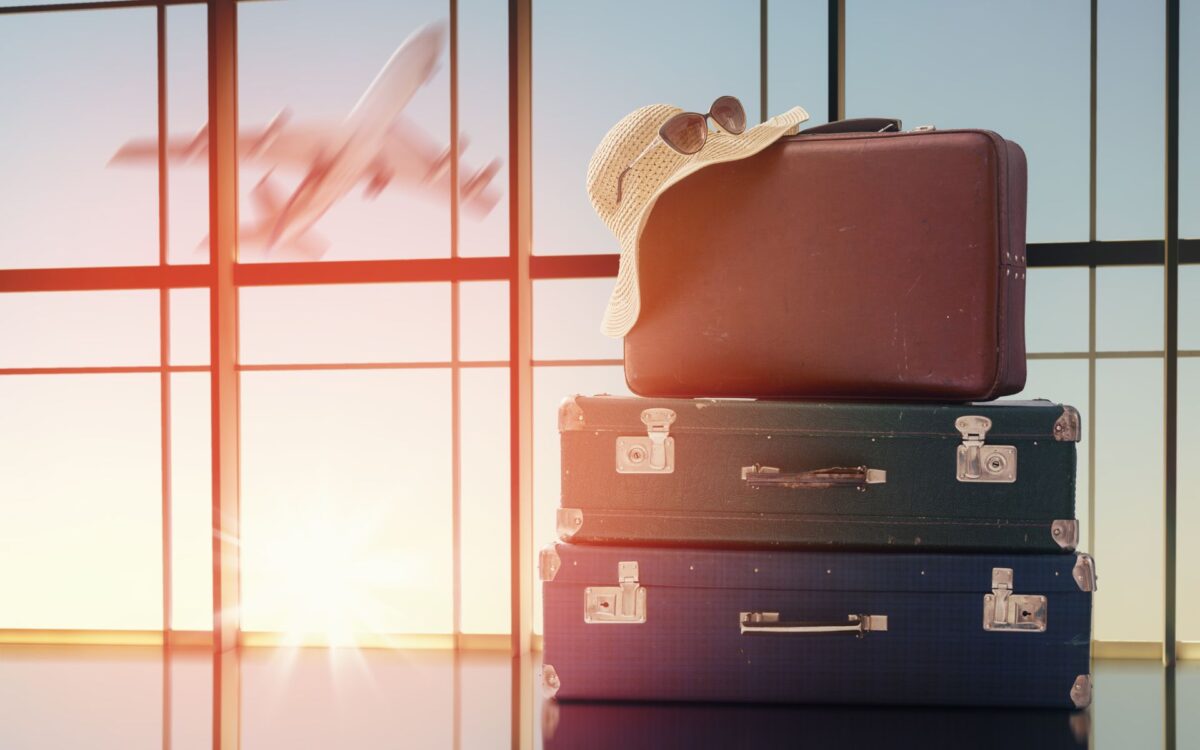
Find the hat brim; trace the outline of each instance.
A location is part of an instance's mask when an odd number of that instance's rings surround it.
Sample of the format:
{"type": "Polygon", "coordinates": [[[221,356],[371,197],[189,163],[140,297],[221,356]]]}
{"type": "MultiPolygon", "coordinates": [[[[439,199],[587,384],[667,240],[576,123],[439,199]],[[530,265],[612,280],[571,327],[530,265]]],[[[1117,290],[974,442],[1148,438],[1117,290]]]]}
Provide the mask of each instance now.
{"type": "Polygon", "coordinates": [[[640,311],[640,292],[638,284],[639,239],[652,210],[659,197],[675,184],[706,167],[750,157],[766,148],[785,135],[794,134],[800,124],[810,117],[802,107],[795,107],[738,135],[719,132],[712,132],[703,149],[694,155],[669,178],[660,185],[642,205],[641,214],[637,221],[618,237],[621,250],[616,284],[607,306],[602,325],[602,332],[608,336],[618,338],[625,336],[637,321],[640,311]]]}

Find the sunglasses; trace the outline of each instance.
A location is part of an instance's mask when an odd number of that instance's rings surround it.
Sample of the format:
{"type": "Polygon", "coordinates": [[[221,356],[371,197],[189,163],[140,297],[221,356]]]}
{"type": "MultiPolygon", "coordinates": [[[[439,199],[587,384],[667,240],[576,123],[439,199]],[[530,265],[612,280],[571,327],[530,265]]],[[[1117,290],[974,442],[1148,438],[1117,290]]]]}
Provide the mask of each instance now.
{"type": "Polygon", "coordinates": [[[732,96],[721,96],[714,101],[707,113],[683,112],[674,115],[661,126],[657,137],[636,157],[621,172],[618,178],[616,201],[620,203],[623,192],[623,180],[634,164],[648,153],[660,140],[680,154],[691,155],[700,151],[706,143],[709,133],[708,120],[710,116],[723,131],[736,135],[744,132],[746,124],[746,116],[744,108],[738,99],[732,96]]]}

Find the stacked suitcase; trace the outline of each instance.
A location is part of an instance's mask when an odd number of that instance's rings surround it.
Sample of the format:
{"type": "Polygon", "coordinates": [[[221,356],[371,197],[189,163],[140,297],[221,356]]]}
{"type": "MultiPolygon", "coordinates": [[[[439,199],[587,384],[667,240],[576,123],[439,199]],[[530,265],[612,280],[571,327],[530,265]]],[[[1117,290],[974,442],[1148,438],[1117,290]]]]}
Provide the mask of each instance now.
{"type": "Polygon", "coordinates": [[[642,314],[625,341],[626,380],[642,398],[570,396],[561,406],[562,489],[556,529],[562,541],[540,552],[544,597],[544,689],[560,701],[583,700],[1084,708],[1090,701],[1090,620],[1096,569],[1089,555],[1076,553],[1075,478],[1079,411],[1050,401],[989,401],[1024,387],[1024,157],[1018,146],[984,130],[873,134],[816,132],[787,139],[750,159],[714,166],[684,180],[661,198],[642,235],[642,314]],[[782,195],[770,183],[796,164],[812,172],[827,164],[837,177],[782,195]],[[704,202],[728,193],[739,196],[739,222],[704,202]],[[852,209],[864,192],[887,210],[852,209]],[[746,240],[745,226],[781,225],[746,240]],[[922,190],[896,190],[900,174],[922,190]],[[728,262],[729,247],[740,248],[736,265],[728,262]],[[937,214],[949,203],[953,218],[937,214]]]}

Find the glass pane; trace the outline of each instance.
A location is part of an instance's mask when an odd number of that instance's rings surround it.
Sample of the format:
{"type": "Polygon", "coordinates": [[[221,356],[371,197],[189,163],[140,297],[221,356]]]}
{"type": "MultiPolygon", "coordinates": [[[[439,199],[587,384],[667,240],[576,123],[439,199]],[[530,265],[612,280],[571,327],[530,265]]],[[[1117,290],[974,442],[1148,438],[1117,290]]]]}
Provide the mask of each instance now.
{"type": "Polygon", "coordinates": [[[1096,484],[1095,553],[1103,583],[1095,594],[1095,639],[1105,641],[1161,641],[1163,613],[1162,522],[1162,366],[1160,360],[1140,359],[1136,360],[1102,360],[1097,363],[1096,422],[1096,484]]]}
{"type": "MultiPolygon", "coordinates": [[[[1193,134],[1200,130],[1200,42],[1200,3],[1195,0],[1181,0],[1180,85],[1180,134],[1193,134]]],[[[1179,210],[1180,236],[1190,238],[1200,238],[1200,145],[1195,137],[1180,137],[1179,210]]]]}
{"type": "MultiPolygon", "coordinates": [[[[449,256],[448,174],[445,159],[449,137],[449,89],[444,0],[346,5],[309,0],[239,6],[239,119],[243,128],[239,257],[244,262],[271,260],[330,260],[449,256]],[[393,57],[407,38],[421,28],[427,31],[393,57]]],[[[473,164],[463,163],[463,174],[471,174],[473,164]]]]}
{"type": "Polygon", "coordinates": [[[0,294],[0,341],[0,367],[13,368],[87,366],[142,366],[159,364],[158,291],[138,291],[61,292],[37,292],[0,294]]]}
{"type": "Polygon", "coordinates": [[[1026,0],[1004,4],[1003,13],[990,3],[914,3],[847,2],[846,115],[901,117],[907,127],[931,123],[940,128],[982,128],[996,131],[1022,145],[1029,159],[1028,238],[1030,242],[1082,240],[1088,236],[1090,32],[1089,9],[1087,3],[1048,3],[1026,0]]]}
{"type": "Polygon", "coordinates": [[[500,367],[461,370],[461,448],[462,452],[461,517],[462,592],[461,597],[461,629],[469,633],[509,633],[510,627],[510,528],[509,371],[500,367]]]}
{"type": "Polygon", "coordinates": [[[170,364],[175,365],[208,365],[210,350],[209,332],[210,328],[209,290],[203,288],[195,289],[170,289],[170,364]]]}
{"type": "Polygon", "coordinates": [[[0,685],[4,686],[3,725],[4,747],[13,749],[82,748],[109,750],[132,748],[155,748],[163,746],[161,716],[162,682],[161,647],[125,647],[110,649],[70,647],[48,648],[24,648],[8,646],[0,649],[0,685]]]}
{"type": "Polygon", "coordinates": [[[1200,358],[1181,358],[1179,362],[1178,447],[1177,532],[1178,536],[1177,585],[1178,606],[1177,617],[1178,640],[1200,642],[1200,547],[1189,541],[1200,538],[1200,463],[1194,458],[1200,455],[1200,358]]]}
{"type": "Polygon", "coordinates": [[[1154,748],[1165,747],[1163,726],[1164,678],[1162,666],[1156,662],[1138,661],[1123,661],[1106,659],[1093,661],[1093,707],[1085,714],[1091,717],[1094,744],[1084,743],[1082,747],[1090,747],[1096,750],[1126,750],[1130,748],[1154,748]]]}
{"type": "Polygon", "coordinates": [[[1099,240],[1162,238],[1163,233],[1164,76],[1163,43],[1165,16],[1164,3],[1147,3],[1136,0],[1103,0],[1098,8],[1097,111],[1097,233],[1099,240]],[[1136,113],[1137,127],[1131,127],[1131,113],[1136,113]]]}
{"type": "Polygon", "coordinates": [[[238,305],[241,322],[239,345],[242,364],[445,361],[449,362],[449,283],[411,283],[260,287],[241,288],[238,305]]]}
{"type": "Polygon", "coordinates": [[[353,650],[298,649],[294,650],[244,649],[241,658],[240,742],[244,748],[454,748],[454,653],[443,651],[424,652],[372,650],[368,656],[353,650]]]}
{"type": "Polygon", "coordinates": [[[173,264],[208,263],[209,199],[208,161],[205,127],[208,115],[207,66],[207,9],[202,5],[168,7],[166,20],[167,64],[167,130],[175,143],[191,145],[199,137],[198,148],[182,149],[179,156],[171,158],[168,164],[168,260],[173,264]]]}
{"type": "Polygon", "coordinates": [[[481,210],[483,205],[466,200],[460,212],[458,253],[462,256],[496,256],[509,254],[508,151],[508,72],[507,5],[489,0],[461,0],[458,4],[458,35],[459,123],[462,160],[460,167],[460,194],[470,183],[471,178],[490,163],[498,161],[499,168],[491,179],[489,188],[497,202],[486,214],[481,210]]]}
{"type": "MultiPolygon", "coordinates": [[[[622,367],[617,366],[568,366],[564,367],[538,367],[534,369],[533,418],[534,468],[533,483],[534,505],[533,536],[533,580],[537,581],[537,551],[557,540],[555,529],[556,510],[560,505],[560,477],[561,465],[559,434],[557,429],[559,405],[565,397],[575,394],[591,395],[605,393],[616,395],[631,395],[625,384],[622,367]]],[[[534,632],[542,633],[541,585],[534,585],[534,632]]]]}
{"type": "MultiPolygon", "coordinates": [[[[828,3],[821,0],[802,0],[792,2],[768,4],[768,94],[769,114],[772,115],[797,105],[802,106],[811,114],[813,124],[837,118],[827,114],[828,90],[827,66],[828,62],[828,3]]],[[[752,120],[758,121],[757,112],[748,112],[752,120]]]]}
{"type": "Polygon", "coordinates": [[[245,372],[241,380],[241,480],[242,620],[244,630],[319,634],[336,644],[351,643],[354,633],[445,633],[452,629],[450,380],[448,370],[369,370],[302,372],[245,372]]]}
{"type": "Polygon", "coordinates": [[[213,746],[212,736],[213,722],[212,712],[213,696],[213,656],[209,649],[180,649],[172,649],[168,656],[170,660],[170,709],[171,735],[168,750],[210,750],[213,746]]]}
{"type": "MultiPolygon", "coordinates": [[[[507,653],[465,651],[458,654],[460,674],[461,707],[458,713],[460,742],[455,746],[461,750],[494,750],[497,744],[504,744],[503,739],[511,736],[513,691],[512,671],[515,663],[507,653]]],[[[531,664],[516,662],[518,668],[537,669],[531,664]]],[[[537,711],[537,705],[524,702],[525,710],[537,711]]],[[[534,714],[533,726],[540,725],[539,712],[534,714]]],[[[543,746],[536,742],[532,746],[536,748],[543,746]]]]}
{"type": "Polygon", "coordinates": [[[1178,345],[1181,350],[1200,350],[1200,264],[1180,265],[1179,273],[1178,318],[1179,322],[1178,345]]]}
{"type": "Polygon", "coordinates": [[[1089,270],[1081,268],[1032,268],[1027,273],[1026,343],[1028,352],[1071,352],[1088,351],[1089,270]]]}
{"type": "Polygon", "coordinates": [[[503,361],[509,359],[509,283],[505,281],[493,282],[464,282],[459,285],[460,303],[460,359],[467,361],[503,361]]]}
{"type": "Polygon", "coordinates": [[[212,492],[210,375],[203,373],[175,373],[171,375],[171,432],[172,628],[176,630],[212,630],[212,492]]]}
{"type": "Polygon", "coordinates": [[[19,268],[156,264],[158,259],[158,180],[154,162],[116,163],[110,161],[130,139],[154,139],[157,124],[155,11],[151,8],[7,15],[0,27],[0,89],[5,114],[0,120],[0,267],[19,268]]]}
{"type": "Polygon", "coordinates": [[[0,430],[0,571],[36,571],[36,575],[6,575],[0,628],[158,629],[162,622],[162,597],[160,399],[158,374],[0,376],[0,412],[8,423],[22,428],[0,430]]]}
{"type": "Polygon", "coordinates": [[[533,281],[533,356],[535,360],[596,359],[622,359],[622,341],[602,335],[600,328],[601,319],[614,285],[614,278],[595,279],[539,280],[533,281]]]}
{"type": "Polygon", "coordinates": [[[757,11],[742,2],[727,0],[705,3],[702,10],[687,0],[647,3],[628,0],[598,4],[581,0],[533,3],[533,176],[534,252],[541,254],[601,253],[617,251],[616,241],[594,213],[584,187],[587,164],[596,146],[613,124],[638,107],[663,101],[689,110],[705,112],[717,95],[737,95],[752,118],[759,112],[759,49],[760,23],[757,11]],[[587,85],[598,80],[616,82],[620,85],[587,85]]]}
{"type": "Polygon", "coordinates": [[[1088,362],[1084,360],[1029,360],[1028,365],[1028,375],[1025,389],[1012,399],[1030,399],[1041,398],[1073,406],[1080,411],[1083,437],[1077,445],[1076,516],[1080,522],[1079,535],[1081,551],[1088,551],[1088,529],[1090,522],[1088,515],[1089,481],[1089,447],[1087,439],[1091,416],[1088,409],[1088,362]]]}
{"type": "Polygon", "coordinates": [[[1163,273],[1161,267],[1110,267],[1097,269],[1097,350],[1104,351],[1160,350],[1163,346],[1163,273]]]}

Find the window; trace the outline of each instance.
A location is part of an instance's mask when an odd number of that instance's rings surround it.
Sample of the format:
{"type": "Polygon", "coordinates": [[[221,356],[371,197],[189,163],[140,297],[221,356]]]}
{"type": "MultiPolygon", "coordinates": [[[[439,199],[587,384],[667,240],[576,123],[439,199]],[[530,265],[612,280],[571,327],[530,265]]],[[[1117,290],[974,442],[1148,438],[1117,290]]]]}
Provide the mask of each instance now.
{"type": "MultiPolygon", "coordinates": [[[[219,112],[236,105],[241,136],[236,197],[242,222],[232,290],[213,278],[209,235],[208,50],[231,54],[232,26],[219,24],[210,40],[204,4],[131,4],[91,11],[0,7],[0,69],[0,98],[9,103],[0,124],[0,550],[0,567],[35,571],[11,588],[0,629],[211,630],[214,445],[240,444],[242,629],[282,639],[398,643],[506,643],[514,591],[510,564],[553,540],[559,476],[556,408],[573,393],[626,393],[619,344],[597,330],[615,270],[615,243],[589,207],[582,175],[595,144],[625,112],[657,100],[701,111],[719,94],[737,94],[753,120],[800,103],[817,123],[835,113],[900,116],[907,126],[992,127],[1022,144],[1030,159],[1027,396],[1074,404],[1084,416],[1077,501],[1083,548],[1096,554],[1104,585],[1096,600],[1098,642],[1151,645],[1161,641],[1165,612],[1161,547],[1164,408],[1178,410],[1180,456],[1200,448],[1200,274],[1196,273],[1200,151],[1193,139],[1181,138],[1179,208],[1185,265],[1180,272],[1178,402],[1163,392],[1163,10],[1124,0],[1097,4],[1094,107],[1089,5],[1019,2],[1000,14],[960,3],[930,8],[847,0],[842,19],[825,2],[686,4],[532,2],[532,68],[510,65],[505,4],[476,0],[349,4],[296,0],[237,6],[238,95],[213,82],[219,112]],[[358,171],[331,198],[293,204],[295,224],[280,219],[286,201],[339,165],[335,157],[352,136],[345,122],[407,37],[427,33],[430,74],[404,91],[400,117],[353,147],[358,171]],[[214,431],[213,372],[237,375],[239,420],[214,431]],[[513,76],[530,84],[530,151],[509,126],[513,76]],[[214,306],[237,314],[237,363],[211,356],[232,333],[210,326],[214,306]],[[511,529],[513,486],[531,486],[530,529],[511,529]],[[531,243],[511,257],[510,218],[531,213],[531,243]],[[987,25],[987,39],[961,32],[987,25]],[[524,530],[533,549],[514,549],[524,530]],[[930,65],[933,53],[958,65],[930,65]]],[[[1199,3],[1184,2],[1180,126],[1189,133],[1200,117],[1199,3]]],[[[1179,549],[1178,638],[1200,643],[1199,552],[1179,549]]],[[[1176,526],[1181,536],[1200,533],[1200,475],[1182,462],[1176,526]]],[[[532,630],[541,631],[537,585],[532,630]]]]}

